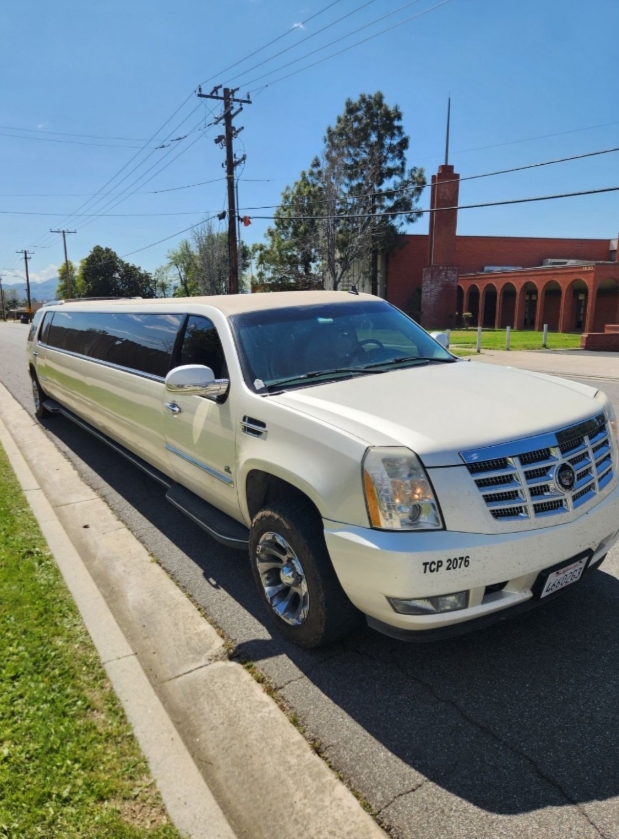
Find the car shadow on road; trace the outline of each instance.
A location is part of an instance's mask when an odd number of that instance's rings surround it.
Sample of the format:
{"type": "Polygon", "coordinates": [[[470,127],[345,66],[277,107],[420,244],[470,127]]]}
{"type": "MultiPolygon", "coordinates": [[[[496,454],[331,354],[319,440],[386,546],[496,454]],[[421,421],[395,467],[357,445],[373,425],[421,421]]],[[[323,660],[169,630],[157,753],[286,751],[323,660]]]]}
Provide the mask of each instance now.
{"type": "MultiPolygon", "coordinates": [[[[237,645],[237,656],[252,660],[269,675],[274,662],[286,657],[298,677],[282,692],[309,729],[323,739],[328,729],[330,754],[334,763],[353,747],[350,731],[378,742],[404,765],[478,808],[498,814],[518,814],[549,807],[604,800],[619,795],[619,581],[602,570],[593,572],[563,597],[521,617],[455,639],[426,644],[404,644],[363,628],[330,649],[313,651],[300,650],[273,633],[253,583],[245,554],[219,546],[165,501],[163,489],[109,449],[67,421],[59,419],[44,425],[155,529],[153,539],[165,537],[201,571],[213,598],[231,597],[252,617],[243,633],[233,621],[217,621],[237,645]]],[[[208,591],[203,607],[211,613],[208,591]]]]}

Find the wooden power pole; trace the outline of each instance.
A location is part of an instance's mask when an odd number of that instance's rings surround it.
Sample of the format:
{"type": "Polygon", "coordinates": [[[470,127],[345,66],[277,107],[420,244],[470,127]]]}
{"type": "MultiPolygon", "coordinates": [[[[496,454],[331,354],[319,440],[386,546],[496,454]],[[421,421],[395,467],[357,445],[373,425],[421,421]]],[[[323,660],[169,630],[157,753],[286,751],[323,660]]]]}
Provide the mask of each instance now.
{"type": "Polygon", "coordinates": [[[234,171],[236,166],[243,161],[244,157],[237,160],[234,159],[233,141],[244,128],[235,129],[233,125],[233,119],[243,110],[242,105],[251,103],[249,96],[245,99],[234,98],[238,88],[233,89],[225,87],[220,96],[221,85],[214,87],[210,94],[203,94],[200,86],[197,94],[199,98],[211,99],[222,101],[224,109],[222,114],[216,119],[215,124],[223,120],[225,133],[214,140],[226,149],[226,163],[225,161],[228,201],[228,240],[229,262],[229,294],[237,294],[239,290],[239,273],[237,227],[237,215],[234,171]],[[236,111],[231,110],[235,104],[241,105],[236,111]]]}
{"type": "Polygon", "coordinates": [[[26,282],[27,296],[27,304],[28,316],[30,317],[32,314],[31,296],[30,289],[29,273],[28,262],[30,260],[32,253],[24,249],[15,252],[23,255],[25,267],[26,282]]]}
{"type": "Polygon", "coordinates": [[[67,299],[71,299],[72,295],[70,271],[69,263],[67,254],[66,235],[78,232],[74,230],[64,230],[66,229],[56,230],[50,229],[50,232],[55,233],[61,233],[63,237],[65,264],[66,273],[67,291],[67,299]]]}

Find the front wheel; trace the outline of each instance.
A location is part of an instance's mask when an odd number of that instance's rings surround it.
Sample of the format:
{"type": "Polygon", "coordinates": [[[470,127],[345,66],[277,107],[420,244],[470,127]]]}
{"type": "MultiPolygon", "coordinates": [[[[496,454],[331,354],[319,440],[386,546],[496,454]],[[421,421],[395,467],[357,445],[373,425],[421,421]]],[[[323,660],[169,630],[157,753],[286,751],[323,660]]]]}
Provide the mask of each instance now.
{"type": "Polygon", "coordinates": [[[324,539],[321,520],[311,505],[297,501],[284,501],[271,504],[257,514],[252,525],[250,544],[250,556],[253,574],[261,597],[272,619],[285,637],[300,646],[310,648],[326,645],[348,633],[359,623],[361,615],[348,599],[341,586],[333,568],[324,539]]]}
{"type": "Polygon", "coordinates": [[[39,419],[44,419],[54,416],[51,412],[45,408],[44,403],[45,395],[41,389],[36,374],[31,373],[31,378],[35,411],[35,416],[39,419]]]}

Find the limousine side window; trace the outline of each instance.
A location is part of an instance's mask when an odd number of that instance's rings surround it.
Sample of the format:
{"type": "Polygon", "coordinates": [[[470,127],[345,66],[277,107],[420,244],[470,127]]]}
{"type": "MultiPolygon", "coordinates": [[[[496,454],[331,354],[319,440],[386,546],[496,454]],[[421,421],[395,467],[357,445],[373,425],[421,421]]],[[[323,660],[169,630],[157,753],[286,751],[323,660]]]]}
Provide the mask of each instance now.
{"type": "Polygon", "coordinates": [[[39,332],[39,342],[46,344],[47,342],[49,330],[53,317],[53,313],[48,312],[44,314],[44,319],[39,332]]]}
{"type": "Polygon", "coordinates": [[[97,360],[110,363],[150,375],[163,378],[169,372],[174,345],[184,317],[174,314],[140,314],[121,312],[115,313],[55,311],[46,342],[51,347],[79,354],[97,360]]]}
{"type": "Polygon", "coordinates": [[[34,315],[27,338],[27,341],[30,342],[33,340],[39,324],[44,313],[40,308],[34,315]]]}
{"type": "Polygon", "coordinates": [[[181,352],[180,365],[201,364],[211,368],[216,378],[228,378],[228,372],[222,345],[215,326],[210,319],[199,316],[189,316],[186,327],[181,352]]]}

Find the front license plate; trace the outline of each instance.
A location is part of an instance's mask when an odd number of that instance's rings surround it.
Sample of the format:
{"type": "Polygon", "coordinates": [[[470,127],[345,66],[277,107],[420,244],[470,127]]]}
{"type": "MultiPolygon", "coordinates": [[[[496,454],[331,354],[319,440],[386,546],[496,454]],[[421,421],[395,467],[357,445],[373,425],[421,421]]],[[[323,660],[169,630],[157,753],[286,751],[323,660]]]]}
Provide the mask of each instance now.
{"type": "Polygon", "coordinates": [[[588,561],[588,555],[580,559],[562,567],[550,573],[542,590],[540,595],[540,599],[552,594],[578,581],[581,577],[584,571],[588,561]]]}

